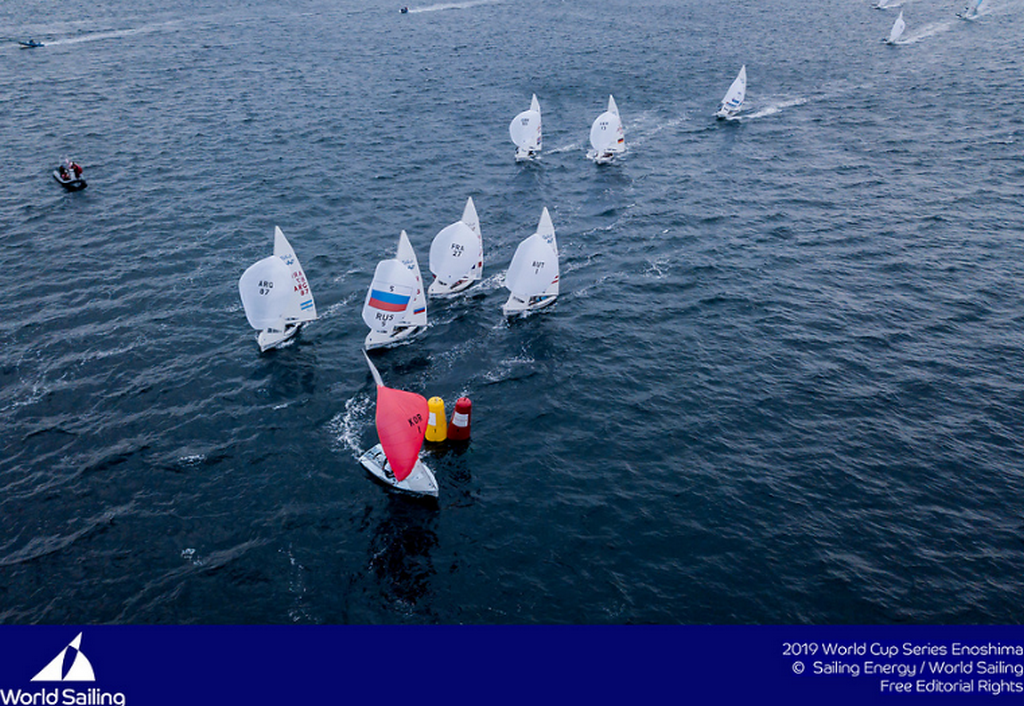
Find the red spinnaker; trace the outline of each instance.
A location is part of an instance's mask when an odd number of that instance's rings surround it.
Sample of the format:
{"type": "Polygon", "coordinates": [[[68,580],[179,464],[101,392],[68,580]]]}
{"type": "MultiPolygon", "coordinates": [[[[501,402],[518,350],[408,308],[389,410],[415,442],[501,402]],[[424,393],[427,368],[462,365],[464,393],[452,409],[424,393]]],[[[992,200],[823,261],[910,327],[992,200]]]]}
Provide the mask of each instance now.
{"type": "Polygon", "coordinates": [[[428,402],[422,395],[377,385],[376,425],[381,444],[395,478],[400,482],[409,475],[416,463],[423,443],[428,419],[428,402]]]}

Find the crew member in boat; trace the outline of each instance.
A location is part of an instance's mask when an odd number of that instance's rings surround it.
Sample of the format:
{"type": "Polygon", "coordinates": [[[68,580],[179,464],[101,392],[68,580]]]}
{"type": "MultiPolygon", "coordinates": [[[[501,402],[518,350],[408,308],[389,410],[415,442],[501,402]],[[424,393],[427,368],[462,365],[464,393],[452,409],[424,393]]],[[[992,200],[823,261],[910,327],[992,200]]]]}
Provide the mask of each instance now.
{"type": "Polygon", "coordinates": [[[58,168],[58,172],[59,176],[62,181],[70,181],[71,177],[66,167],[62,163],[58,168]]]}
{"type": "Polygon", "coordinates": [[[74,173],[76,179],[81,177],[83,171],[82,167],[72,160],[69,165],[74,173]]]}

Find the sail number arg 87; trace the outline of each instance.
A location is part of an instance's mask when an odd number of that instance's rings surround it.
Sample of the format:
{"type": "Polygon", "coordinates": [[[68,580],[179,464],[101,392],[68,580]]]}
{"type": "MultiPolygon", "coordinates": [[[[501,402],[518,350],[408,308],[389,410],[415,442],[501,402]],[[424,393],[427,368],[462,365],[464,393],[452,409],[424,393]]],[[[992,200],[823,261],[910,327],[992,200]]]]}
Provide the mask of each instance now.
{"type": "Polygon", "coordinates": [[[274,286],[273,281],[265,280],[261,280],[258,284],[259,289],[258,290],[259,295],[266,295],[270,293],[274,286]]]}

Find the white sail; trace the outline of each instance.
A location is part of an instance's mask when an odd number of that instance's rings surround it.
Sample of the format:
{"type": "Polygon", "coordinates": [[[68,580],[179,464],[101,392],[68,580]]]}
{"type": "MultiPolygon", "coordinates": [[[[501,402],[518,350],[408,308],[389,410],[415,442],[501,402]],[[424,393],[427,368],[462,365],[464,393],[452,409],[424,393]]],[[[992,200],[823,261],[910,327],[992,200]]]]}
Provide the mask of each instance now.
{"type": "Polygon", "coordinates": [[[432,243],[429,256],[430,268],[438,283],[450,288],[454,285],[468,279],[476,266],[475,254],[478,249],[478,237],[462,220],[445,227],[439,232],[432,243]]]}
{"type": "Polygon", "coordinates": [[[377,265],[373,279],[365,299],[362,315],[365,323],[370,327],[371,331],[381,334],[389,334],[405,319],[405,313],[416,291],[416,278],[410,269],[398,259],[383,260],[377,265]]]}
{"type": "Polygon", "coordinates": [[[744,64],[723,98],[717,115],[724,117],[732,115],[738,111],[745,99],[747,80],[745,65],[744,64]]]}
{"type": "Polygon", "coordinates": [[[415,290],[400,325],[417,326],[425,326],[427,322],[426,294],[423,286],[417,258],[406,233],[403,229],[400,235],[396,256],[415,277],[415,290]]]}
{"type": "Polygon", "coordinates": [[[535,95],[533,95],[530,109],[519,113],[510,123],[509,130],[512,141],[517,147],[517,158],[526,157],[541,150],[542,140],[542,120],[539,103],[535,95]]]}
{"type": "Polygon", "coordinates": [[[506,286],[512,294],[521,299],[525,300],[548,293],[551,284],[557,284],[558,270],[557,255],[540,233],[535,233],[518,245],[506,276],[506,286]]]}
{"type": "Polygon", "coordinates": [[[429,260],[429,267],[435,278],[429,289],[430,295],[442,295],[461,291],[482,278],[483,243],[477,213],[471,196],[467,202],[460,220],[442,229],[435,237],[431,245],[429,260]]]}
{"type": "Polygon", "coordinates": [[[311,290],[304,272],[295,252],[279,227],[275,226],[274,255],[279,257],[289,269],[291,275],[293,295],[288,309],[285,313],[285,321],[290,322],[303,322],[315,320],[317,316],[315,304],[311,290]]]}
{"type": "Polygon", "coordinates": [[[590,140],[595,158],[623,152],[625,149],[624,132],[617,106],[614,100],[613,96],[609,96],[608,109],[593,122],[590,134],[590,140]]]}
{"type": "Polygon", "coordinates": [[[903,18],[903,11],[901,10],[899,15],[893,25],[887,42],[891,44],[897,41],[905,30],[905,22],[903,18]]]}
{"type": "Polygon", "coordinates": [[[508,315],[542,307],[552,303],[559,293],[559,267],[557,245],[553,226],[546,207],[542,212],[537,231],[519,245],[506,274],[505,286],[512,293],[503,308],[504,313],[508,315]]]}
{"type": "Polygon", "coordinates": [[[247,318],[251,326],[257,330],[272,329],[283,330],[286,313],[291,310],[293,296],[291,271],[280,257],[273,255],[254,263],[243,273],[239,280],[239,292],[247,318]]]}
{"type": "Polygon", "coordinates": [[[547,208],[542,209],[542,214],[537,227],[537,234],[541,235],[554,251],[557,255],[558,251],[554,227],[547,208]]]}

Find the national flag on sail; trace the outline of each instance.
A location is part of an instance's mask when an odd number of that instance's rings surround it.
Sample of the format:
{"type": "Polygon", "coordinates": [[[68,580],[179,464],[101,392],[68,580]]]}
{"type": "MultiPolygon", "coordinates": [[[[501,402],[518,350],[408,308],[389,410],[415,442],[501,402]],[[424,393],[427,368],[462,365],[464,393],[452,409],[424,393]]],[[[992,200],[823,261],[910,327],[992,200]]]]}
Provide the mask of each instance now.
{"type": "Polygon", "coordinates": [[[392,312],[400,312],[405,310],[410,299],[410,295],[371,289],[370,298],[368,304],[372,307],[380,310],[392,312]]]}

